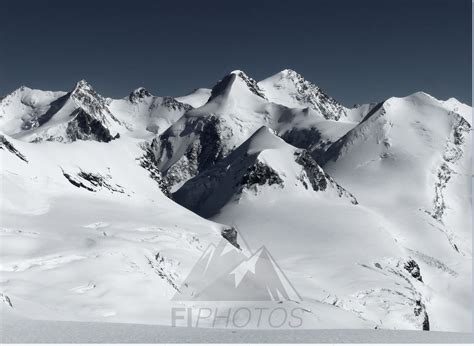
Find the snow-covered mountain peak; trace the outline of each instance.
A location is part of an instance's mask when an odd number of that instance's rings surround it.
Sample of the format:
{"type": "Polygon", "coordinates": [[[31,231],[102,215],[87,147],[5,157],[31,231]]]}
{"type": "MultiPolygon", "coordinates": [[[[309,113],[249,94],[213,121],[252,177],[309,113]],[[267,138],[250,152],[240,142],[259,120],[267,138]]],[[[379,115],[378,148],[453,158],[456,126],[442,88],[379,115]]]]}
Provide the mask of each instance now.
{"type": "Polygon", "coordinates": [[[148,97],[152,97],[151,93],[146,89],[143,87],[139,87],[130,93],[128,97],[130,102],[132,103],[136,103],[143,99],[148,97]]]}
{"type": "Polygon", "coordinates": [[[443,101],[420,92],[346,110],[295,71],[288,68],[258,84],[241,70],[232,71],[211,90],[202,88],[179,98],[154,96],[142,87],[119,99],[104,99],[83,79],[67,92],[50,92],[21,87],[0,100],[0,155],[3,193],[1,243],[9,241],[3,263],[4,289],[17,312],[53,318],[145,323],[161,323],[169,298],[176,294],[185,300],[240,301],[283,300],[293,292],[283,273],[305,299],[297,304],[328,328],[360,326],[349,321],[363,320],[364,326],[404,329],[470,330],[472,258],[471,185],[471,108],[453,98],[443,101]],[[270,250],[244,251],[243,238],[256,247],[263,244],[270,250]],[[41,294],[45,284],[55,292],[41,294]],[[351,316],[349,320],[339,321],[340,317],[351,316]],[[122,304],[124,296],[132,303],[122,304]]]}
{"type": "Polygon", "coordinates": [[[438,106],[438,105],[442,102],[433,96],[425,92],[421,91],[418,91],[403,97],[392,97],[386,100],[385,102],[386,104],[390,104],[396,102],[411,102],[415,104],[426,104],[438,106]]]}
{"type": "Polygon", "coordinates": [[[203,88],[197,88],[192,92],[186,95],[178,97],[176,97],[176,100],[190,105],[194,108],[198,108],[205,104],[209,99],[211,95],[211,89],[203,88]]]}
{"type": "Polygon", "coordinates": [[[75,85],[75,86],[71,92],[72,94],[76,93],[95,92],[93,88],[90,83],[85,80],[86,79],[80,79],[75,85]]]}
{"type": "Polygon", "coordinates": [[[211,94],[209,101],[210,101],[219,97],[232,97],[230,96],[238,97],[242,97],[246,95],[252,94],[260,98],[265,100],[267,99],[255,80],[251,78],[241,70],[234,70],[217,83],[212,89],[211,94]]]}
{"type": "Polygon", "coordinates": [[[259,82],[258,85],[263,91],[269,100],[272,102],[284,105],[291,108],[310,108],[318,112],[326,119],[339,120],[347,117],[347,110],[334,99],[327,95],[322,89],[310,82],[304,79],[304,77],[295,71],[290,69],[286,69],[259,82]]]}
{"type": "Polygon", "coordinates": [[[455,98],[453,97],[452,97],[445,101],[441,101],[442,105],[447,109],[456,113],[460,114],[468,123],[472,125],[472,107],[468,105],[461,102],[455,98]]]}
{"type": "Polygon", "coordinates": [[[263,126],[255,132],[255,133],[241,146],[245,148],[248,155],[252,155],[258,152],[269,149],[275,149],[284,147],[289,146],[284,140],[277,136],[273,130],[265,126],[263,126]]]}
{"type": "MultiPolygon", "coordinates": [[[[259,196],[267,193],[271,194],[284,190],[287,196],[305,196],[310,199],[327,198],[344,203],[358,204],[356,198],[350,193],[340,186],[329,176],[322,169],[306,150],[298,149],[287,143],[275,134],[268,127],[263,126],[249,138],[226,157],[219,160],[208,168],[200,171],[198,175],[184,183],[173,195],[174,200],[204,217],[217,214],[221,209],[249,196],[259,196]]],[[[257,197],[263,200],[267,197],[257,197]]]]}
{"type": "Polygon", "coordinates": [[[32,89],[24,85],[21,85],[20,87],[14,90],[8,94],[3,96],[4,97],[0,97],[0,101],[8,97],[14,97],[12,96],[21,94],[26,91],[31,91],[32,89]]]}
{"type": "Polygon", "coordinates": [[[75,102],[77,106],[83,108],[89,113],[94,113],[107,106],[106,99],[96,92],[94,89],[86,80],[82,79],[76,83],[75,87],[70,93],[71,99],[75,102]]]}

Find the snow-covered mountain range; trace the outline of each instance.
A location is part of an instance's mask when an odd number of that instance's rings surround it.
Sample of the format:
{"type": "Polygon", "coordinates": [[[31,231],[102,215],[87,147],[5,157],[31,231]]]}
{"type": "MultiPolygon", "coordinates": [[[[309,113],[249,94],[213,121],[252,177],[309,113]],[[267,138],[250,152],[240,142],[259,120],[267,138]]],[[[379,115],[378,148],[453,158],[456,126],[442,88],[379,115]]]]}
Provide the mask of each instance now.
{"type": "Polygon", "coordinates": [[[23,86],[0,99],[1,216],[0,293],[3,308],[34,319],[122,322],[169,325],[169,312],[176,299],[202,296],[221,301],[244,294],[247,304],[267,295],[282,297],[282,305],[304,307],[307,328],[371,328],[470,331],[472,325],[471,124],[472,108],[452,98],[443,102],[423,92],[347,108],[296,72],[287,69],[258,82],[238,69],[225,76],[210,88],[199,88],[184,97],[155,96],[141,86],[120,100],[104,97],[83,79],[68,91],[41,91],[23,86]],[[266,282],[258,272],[267,272],[271,280],[287,275],[278,292],[265,291],[266,282]],[[210,285],[206,281],[210,274],[220,277],[210,285]],[[223,263],[236,267],[224,273],[223,263]]]}

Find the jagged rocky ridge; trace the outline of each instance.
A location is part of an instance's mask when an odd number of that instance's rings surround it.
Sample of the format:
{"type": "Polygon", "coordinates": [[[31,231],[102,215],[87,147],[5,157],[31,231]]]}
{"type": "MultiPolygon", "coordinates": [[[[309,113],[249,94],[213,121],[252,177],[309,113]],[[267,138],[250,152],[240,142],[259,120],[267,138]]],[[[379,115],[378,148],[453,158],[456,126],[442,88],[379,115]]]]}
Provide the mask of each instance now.
{"type": "Polygon", "coordinates": [[[347,111],[345,107],[340,104],[334,99],[326,94],[321,88],[306,80],[298,73],[290,69],[286,69],[278,74],[260,82],[258,84],[266,95],[273,95],[275,88],[277,92],[275,96],[268,96],[270,101],[283,104],[290,107],[299,107],[303,108],[308,107],[320,113],[327,119],[336,120],[340,120],[347,117],[347,111]],[[282,89],[292,101],[286,103],[279,95],[282,89]]]}
{"type": "Polygon", "coordinates": [[[437,173],[438,180],[435,185],[435,197],[433,203],[433,210],[429,212],[432,217],[438,221],[442,222],[446,207],[445,199],[443,195],[443,191],[446,187],[452,175],[456,173],[455,169],[451,168],[464,154],[463,144],[465,143],[465,137],[471,132],[471,125],[459,115],[455,113],[451,113],[455,120],[450,137],[446,143],[445,151],[443,155],[443,161],[437,173]]]}
{"type": "MultiPolygon", "coordinates": [[[[112,249],[127,236],[139,257],[127,253],[111,260],[107,270],[114,281],[118,272],[140,273],[148,282],[144,286],[131,275],[126,279],[136,287],[153,285],[153,291],[176,290],[188,267],[181,263],[200,246],[195,224],[205,222],[203,229],[212,229],[216,224],[197,217],[188,223],[184,222],[192,213],[171,221],[166,229],[161,228],[161,221],[183,209],[163,196],[160,192],[200,214],[222,224],[217,233],[239,249],[238,235],[249,234],[277,248],[285,248],[285,268],[309,300],[326,303],[338,311],[352,314],[372,328],[457,329],[448,319],[454,312],[462,317],[468,306],[465,279],[470,273],[465,264],[471,257],[470,228],[461,222],[468,214],[459,207],[469,204],[465,198],[470,172],[465,166],[470,156],[471,128],[464,109],[457,100],[439,101],[420,93],[404,98],[393,98],[377,104],[357,107],[357,116],[336,112],[328,116],[327,99],[319,99],[327,106],[316,107],[302,94],[288,92],[291,79],[274,90],[252,80],[239,70],[208,94],[211,100],[199,101],[191,106],[172,97],[156,97],[141,87],[120,100],[105,99],[92,90],[51,93],[19,88],[20,101],[10,96],[0,100],[0,130],[5,133],[0,142],[6,168],[2,174],[6,181],[4,194],[19,211],[18,219],[28,220],[28,213],[55,213],[42,205],[29,207],[29,203],[58,196],[83,200],[98,208],[127,206],[118,213],[89,233],[90,226],[80,226],[83,220],[75,221],[80,232],[74,235],[74,253],[80,239],[93,248],[107,243],[112,249]],[[34,141],[76,141],[73,145],[22,143],[34,141]],[[166,251],[168,244],[180,244],[179,252],[166,251]],[[277,100],[275,90],[289,94],[287,99],[277,100]],[[25,186],[36,194],[34,199],[23,191],[25,186]],[[46,156],[38,155],[43,147],[52,152],[46,156]],[[114,219],[127,218],[126,228],[114,219]],[[448,306],[439,308],[438,301],[446,301],[448,306]],[[12,112],[11,105],[19,105],[18,112],[12,112]],[[247,214],[250,221],[241,225],[247,214]],[[144,254],[143,247],[152,248],[144,254]]],[[[27,282],[28,270],[8,272],[10,282],[27,282]]],[[[58,266],[45,271],[45,276],[60,268],[67,270],[68,265],[48,261],[58,266]]],[[[113,294],[117,288],[103,282],[89,287],[106,287],[113,294]]],[[[42,259],[32,258],[36,269],[43,270],[42,259]]],[[[13,304],[21,293],[10,290],[13,304]]],[[[74,217],[67,209],[60,209],[66,217],[74,217]]],[[[96,213],[95,209],[88,209],[87,219],[96,213]]],[[[48,297],[43,297],[45,304],[54,307],[48,297]]],[[[1,229],[1,234],[21,234],[1,229]]],[[[109,256],[109,249],[96,254],[109,256]]],[[[107,302],[121,313],[120,306],[107,302]]],[[[324,319],[331,317],[316,309],[324,319]]],[[[458,325],[468,325],[459,319],[458,325]]]]}
{"type": "Polygon", "coordinates": [[[152,96],[149,91],[142,87],[139,87],[129,94],[129,101],[132,103],[137,103],[141,101],[143,99],[147,97],[151,97],[152,96]]]}
{"type": "Polygon", "coordinates": [[[102,189],[105,189],[111,192],[125,193],[123,187],[117,184],[110,182],[113,180],[111,174],[103,175],[99,173],[85,172],[81,170],[77,173],[68,173],[63,170],[63,174],[66,179],[73,185],[79,188],[83,188],[91,192],[96,192],[102,189]]]}
{"type": "Polygon", "coordinates": [[[2,135],[0,135],[0,149],[5,150],[5,149],[9,151],[20,159],[27,163],[28,161],[24,155],[19,151],[2,135]]]}
{"type": "MultiPolygon", "coordinates": [[[[330,186],[336,189],[339,197],[345,197],[350,199],[352,204],[358,204],[357,200],[352,194],[345,190],[345,189],[335,182],[335,180],[326,173],[322,169],[311,156],[308,151],[304,150],[299,153],[295,153],[296,157],[296,162],[302,166],[306,175],[309,180],[314,191],[323,191],[327,189],[329,184],[330,186]]],[[[305,181],[304,176],[300,176],[300,179],[305,187],[307,189],[307,184],[305,181]]]]}
{"type": "Polygon", "coordinates": [[[157,167],[154,155],[150,145],[146,144],[142,144],[141,147],[145,153],[142,156],[136,159],[139,162],[140,166],[147,170],[149,172],[149,176],[157,183],[160,189],[167,197],[171,197],[169,184],[167,180],[163,178],[161,171],[157,167]]]}
{"type": "Polygon", "coordinates": [[[232,132],[229,127],[222,126],[221,120],[216,116],[212,116],[205,118],[194,118],[190,121],[185,123],[184,128],[178,133],[171,127],[158,138],[153,139],[151,146],[154,153],[157,165],[172,187],[197,175],[205,169],[213,166],[216,162],[224,157],[228,154],[229,150],[224,144],[225,138],[232,137],[232,132]],[[189,136],[188,140],[183,144],[174,142],[178,135],[180,137],[189,136]],[[183,150],[182,156],[175,162],[172,161],[174,153],[178,150],[183,150]],[[181,144],[181,147],[174,147],[181,144]]]}
{"type": "Polygon", "coordinates": [[[212,89],[210,98],[204,106],[187,112],[175,123],[162,134],[153,140],[153,146],[157,162],[164,175],[169,177],[170,181],[175,188],[181,185],[187,180],[197,175],[205,168],[209,168],[218,160],[226,156],[254,133],[263,125],[273,129],[279,136],[298,148],[323,151],[337,139],[355,125],[354,123],[329,121],[318,111],[308,108],[294,108],[268,101],[264,92],[255,81],[241,71],[234,71],[219,82],[212,89]],[[328,122],[333,125],[330,131],[328,122]]]}
{"type": "Polygon", "coordinates": [[[250,138],[235,150],[227,157],[215,162],[210,168],[202,171],[195,177],[188,181],[173,194],[173,199],[184,206],[203,216],[208,217],[214,214],[232,200],[239,199],[245,191],[256,194],[267,187],[285,190],[285,185],[299,184],[304,191],[309,189],[315,193],[331,190],[340,198],[348,199],[352,204],[357,204],[356,198],[337,183],[327,174],[321,168],[307,152],[299,150],[287,144],[266,127],[262,127],[250,138]],[[271,163],[284,162],[289,166],[283,171],[277,171],[271,163]]]}

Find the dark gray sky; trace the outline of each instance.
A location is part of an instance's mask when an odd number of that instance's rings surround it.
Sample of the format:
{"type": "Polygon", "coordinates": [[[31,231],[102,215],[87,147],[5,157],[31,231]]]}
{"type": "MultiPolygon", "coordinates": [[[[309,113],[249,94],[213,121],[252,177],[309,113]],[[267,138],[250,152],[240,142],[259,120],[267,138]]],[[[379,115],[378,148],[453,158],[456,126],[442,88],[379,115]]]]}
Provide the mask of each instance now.
{"type": "Polygon", "coordinates": [[[144,86],[156,95],[182,95],[198,87],[210,87],[225,74],[235,69],[241,69],[258,81],[285,68],[292,68],[346,105],[376,101],[392,96],[402,96],[421,90],[443,99],[453,96],[471,105],[471,0],[403,0],[385,1],[377,0],[249,1],[245,0],[225,1],[181,1],[177,0],[161,1],[138,0],[92,1],[87,0],[23,1],[5,1],[0,4],[0,96],[22,85],[49,90],[70,90],[78,79],[86,78],[103,96],[122,97],[138,86],[144,86]]]}

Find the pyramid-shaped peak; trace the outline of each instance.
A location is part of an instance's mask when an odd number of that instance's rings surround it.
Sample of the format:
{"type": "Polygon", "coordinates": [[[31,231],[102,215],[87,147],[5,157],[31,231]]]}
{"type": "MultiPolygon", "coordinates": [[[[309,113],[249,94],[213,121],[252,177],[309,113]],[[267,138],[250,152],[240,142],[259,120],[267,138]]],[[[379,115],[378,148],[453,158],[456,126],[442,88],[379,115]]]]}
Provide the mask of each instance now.
{"type": "Polygon", "coordinates": [[[98,93],[95,90],[85,79],[81,79],[83,80],[78,81],[75,86],[71,93],[71,97],[77,102],[85,102],[89,103],[94,102],[105,103],[105,99],[98,93]]]}
{"type": "Polygon", "coordinates": [[[347,117],[346,109],[338,102],[323,91],[320,87],[305,79],[302,75],[291,69],[286,69],[259,82],[258,85],[265,93],[269,101],[292,108],[309,108],[319,113],[326,119],[337,120],[347,117]]]}
{"type": "Polygon", "coordinates": [[[234,90],[239,94],[235,95],[239,97],[243,95],[241,93],[253,94],[261,98],[267,100],[263,92],[260,88],[255,80],[251,78],[241,70],[234,70],[217,83],[212,89],[211,94],[210,101],[220,96],[227,96],[232,95],[234,90]]]}
{"type": "Polygon", "coordinates": [[[266,126],[262,126],[245,142],[241,146],[246,149],[246,153],[251,155],[268,149],[276,149],[291,146],[282,139],[276,135],[274,131],[266,126]]]}
{"type": "Polygon", "coordinates": [[[294,70],[292,69],[287,68],[261,81],[260,83],[265,83],[265,81],[269,82],[271,81],[275,83],[276,82],[283,80],[288,80],[294,83],[303,83],[305,82],[310,83],[305,80],[303,76],[294,70]]]}
{"type": "Polygon", "coordinates": [[[84,79],[80,79],[76,84],[73,91],[88,89],[92,89],[92,86],[84,79]]]}

